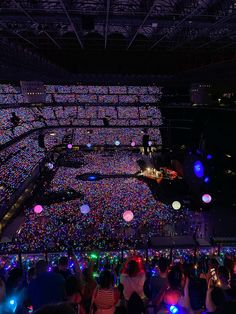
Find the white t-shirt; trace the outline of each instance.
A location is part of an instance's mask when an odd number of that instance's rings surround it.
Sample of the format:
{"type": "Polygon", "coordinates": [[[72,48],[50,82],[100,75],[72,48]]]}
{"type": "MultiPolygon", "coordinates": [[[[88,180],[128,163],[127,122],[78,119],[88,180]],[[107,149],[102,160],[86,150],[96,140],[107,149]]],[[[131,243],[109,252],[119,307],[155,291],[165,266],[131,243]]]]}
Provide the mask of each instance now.
{"type": "Polygon", "coordinates": [[[142,299],[145,297],[143,289],[144,284],[145,280],[145,273],[140,273],[134,277],[130,277],[126,274],[121,274],[121,276],[120,280],[124,287],[124,296],[127,301],[128,301],[133,292],[136,292],[142,299]]]}

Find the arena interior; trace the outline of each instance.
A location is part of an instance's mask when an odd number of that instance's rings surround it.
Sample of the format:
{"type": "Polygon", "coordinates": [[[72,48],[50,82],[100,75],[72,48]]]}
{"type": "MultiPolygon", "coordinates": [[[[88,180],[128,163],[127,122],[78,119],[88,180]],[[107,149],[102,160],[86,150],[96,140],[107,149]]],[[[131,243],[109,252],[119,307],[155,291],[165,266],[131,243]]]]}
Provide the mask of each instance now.
{"type": "Polygon", "coordinates": [[[0,314],[120,314],[171,314],[236,313],[236,150],[235,146],[236,130],[236,4],[234,0],[2,0],[0,7],[0,314]]]}

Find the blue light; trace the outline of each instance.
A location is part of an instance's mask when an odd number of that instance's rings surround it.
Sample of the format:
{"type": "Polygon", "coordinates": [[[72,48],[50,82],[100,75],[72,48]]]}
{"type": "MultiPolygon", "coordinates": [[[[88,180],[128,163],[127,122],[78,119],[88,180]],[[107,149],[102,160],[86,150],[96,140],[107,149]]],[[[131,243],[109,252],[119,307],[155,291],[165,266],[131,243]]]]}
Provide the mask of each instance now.
{"type": "Polygon", "coordinates": [[[172,305],[171,307],[170,305],[170,313],[174,314],[177,313],[178,313],[178,308],[176,306],[172,305]]]}
{"type": "Polygon", "coordinates": [[[201,161],[199,161],[199,160],[195,162],[194,165],[194,171],[195,175],[199,178],[202,178],[204,175],[204,167],[201,161]]]}
{"type": "Polygon", "coordinates": [[[208,183],[210,179],[208,178],[210,177],[205,177],[204,182],[207,183],[208,183]]]}
{"type": "Polygon", "coordinates": [[[210,154],[208,154],[207,157],[208,160],[210,160],[214,157],[210,154]]]}
{"type": "Polygon", "coordinates": [[[88,148],[91,148],[92,146],[91,142],[90,144],[89,142],[87,145],[88,148]]]}
{"type": "Polygon", "coordinates": [[[8,307],[12,313],[15,313],[17,306],[17,304],[16,299],[10,299],[8,305],[8,307]]]}
{"type": "Polygon", "coordinates": [[[87,178],[91,181],[96,180],[96,176],[90,176],[87,178]]]}

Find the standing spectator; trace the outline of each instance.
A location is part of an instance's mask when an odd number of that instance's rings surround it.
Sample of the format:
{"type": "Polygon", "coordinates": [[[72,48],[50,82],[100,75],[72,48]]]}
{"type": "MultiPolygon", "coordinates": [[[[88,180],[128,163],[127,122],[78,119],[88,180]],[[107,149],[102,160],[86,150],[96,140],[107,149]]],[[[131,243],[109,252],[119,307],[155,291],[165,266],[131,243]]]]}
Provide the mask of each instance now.
{"type": "Polygon", "coordinates": [[[115,306],[118,302],[119,298],[119,293],[117,288],[114,288],[114,279],[110,271],[106,270],[100,274],[99,281],[99,285],[95,290],[93,295],[92,302],[91,306],[95,305],[96,307],[96,314],[114,314],[115,310],[115,306]]]}
{"type": "Polygon", "coordinates": [[[177,306],[182,309],[180,310],[184,313],[192,314],[193,312],[190,305],[189,292],[189,278],[184,278],[184,276],[182,272],[179,267],[180,266],[175,266],[168,274],[168,288],[164,294],[163,299],[164,304],[168,305],[169,306],[177,306]]]}
{"type": "Polygon", "coordinates": [[[154,304],[160,299],[160,297],[166,289],[168,286],[168,277],[167,279],[168,274],[169,260],[163,257],[159,259],[158,264],[159,274],[152,277],[150,281],[151,298],[154,304]]]}
{"type": "Polygon", "coordinates": [[[21,269],[17,268],[13,268],[9,273],[8,280],[7,278],[6,285],[6,291],[8,296],[10,296],[14,295],[18,293],[22,286],[23,278],[23,272],[21,269]]]}
{"type": "Polygon", "coordinates": [[[68,268],[69,261],[67,257],[65,256],[61,256],[63,257],[60,257],[58,264],[58,268],[55,269],[56,272],[62,275],[65,280],[67,280],[68,277],[71,276],[71,273],[69,269],[68,268]]]}
{"type": "Polygon", "coordinates": [[[145,298],[143,287],[144,287],[145,278],[145,274],[144,271],[140,268],[138,263],[134,260],[130,260],[127,265],[127,267],[126,271],[122,274],[121,275],[121,283],[124,287],[124,296],[126,301],[129,301],[130,297],[135,291],[142,300],[145,298]]]}
{"type": "Polygon", "coordinates": [[[81,314],[84,314],[85,312],[82,305],[81,306],[82,301],[82,297],[81,288],[79,282],[79,281],[75,276],[71,276],[67,278],[66,283],[66,291],[67,299],[69,302],[77,307],[77,312],[81,314]]]}
{"type": "Polygon", "coordinates": [[[10,270],[8,278],[6,282],[6,294],[8,299],[12,299],[13,300],[17,299],[17,303],[15,311],[15,312],[19,314],[24,312],[24,303],[26,298],[26,294],[27,290],[23,282],[23,273],[22,269],[18,268],[14,268],[10,270]]]}
{"type": "Polygon", "coordinates": [[[221,288],[217,287],[215,287],[212,280],[210,279],[208,284],[208,288],[206,298],[206,308],[209,313],[214,313],[221,310],[224,306],[226,301],[224,292],[221,288]]]}
{"type": "Polygon", "coordinates": [[[142,140],[143,145],[144,149],[144,154],[147,155],[148,155],[148,150],[149,136],[146,129],[145,128],[144,133],[142,140]]]}
{"type": "Polygon", "coordinates": [[[83,270],[82,277],[83,284],[82,291],[83,299],[83,303],[86,313],[89,314],[92,297],[94,291],[97,285],[96,281],[93,278],[92,273],[93,265],[90,265],[90,267],[83,270]]]}
{"type": "Polygon", "coordinates": [[[36,265],[36,271],[37,277],[30,282],[29,287],[29,297],[34,310],[38,309],[44,305],[61,302],[65,299],[65,281],[63,277],[59,274],[52,272],[47,272],[48,266],[45,260],[40,260],[36,265]]]}
{"type": "Polygon", "coordinates": [[[10,120],[12,124],[11,129],[13,136],[14,134],[14,129],[18,126],[20,122],[20,118],[17,116],[15,112],[12,112],[12,116],[11,116],[10,120]]]}

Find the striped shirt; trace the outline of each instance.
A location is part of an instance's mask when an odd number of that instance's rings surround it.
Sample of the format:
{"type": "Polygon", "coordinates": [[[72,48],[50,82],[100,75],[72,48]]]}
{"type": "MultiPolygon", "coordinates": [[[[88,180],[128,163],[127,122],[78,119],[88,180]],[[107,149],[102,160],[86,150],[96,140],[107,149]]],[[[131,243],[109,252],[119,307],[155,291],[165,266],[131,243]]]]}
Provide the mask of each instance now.
{"type": "Polygon", "coordinates": [[[107,289],[99,289],[99,287],[95,293],[94,302],[97,308],[96,314],[113,314],[115,310],[115,292],[113,288],[107,289]]]}

